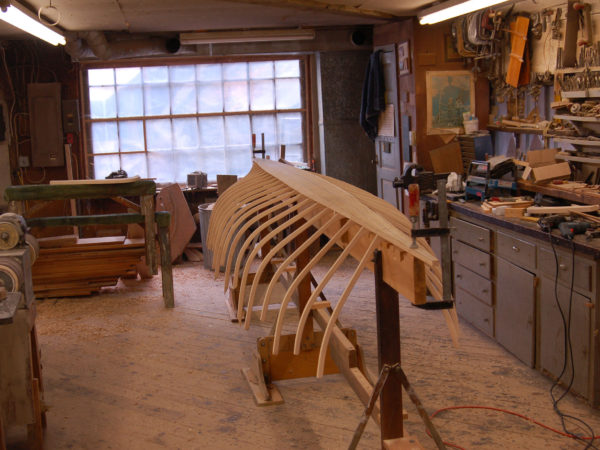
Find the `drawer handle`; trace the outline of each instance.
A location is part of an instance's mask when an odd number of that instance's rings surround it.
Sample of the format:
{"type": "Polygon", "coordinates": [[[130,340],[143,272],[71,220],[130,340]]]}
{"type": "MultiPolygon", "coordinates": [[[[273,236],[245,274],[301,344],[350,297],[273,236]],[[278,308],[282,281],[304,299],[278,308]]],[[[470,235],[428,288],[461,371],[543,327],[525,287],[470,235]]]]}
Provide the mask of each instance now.
{"type": "Polygon", "coordinates": [[[458,279],[462,279],[462,275],[460,274],[456,274],[456,278],[458,279]]]}
{"type": "Polygon", "coordinates": [[[483,237],[479,237],[478,240],[478,241],[483,242],[484,240],[484,238],[483,237]]]}
{"type": "Polygon", "coordinates": [[[559,268],[562,270],[567,270],[567,266],[564,264],[559,264],[559,268]]]}
{"type": "Polygon", "coordinates": [[[519,248],[518,247],[513,245],[512,248],[513,251],[515,252],[519,252],[519,248]]]}

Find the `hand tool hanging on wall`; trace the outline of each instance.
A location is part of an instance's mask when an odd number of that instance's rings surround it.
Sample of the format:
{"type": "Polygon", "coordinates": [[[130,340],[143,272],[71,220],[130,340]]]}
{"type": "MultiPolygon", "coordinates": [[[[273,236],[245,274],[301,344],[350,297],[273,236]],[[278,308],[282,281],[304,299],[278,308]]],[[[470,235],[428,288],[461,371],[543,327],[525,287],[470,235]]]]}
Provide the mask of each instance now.
{"type": "Polygon", "coordinates": [[[575,67],[577,62],[577,39],[579,24],[579,13],[575,10],[574,5],[580,2],[576,2],[573,0],[569,0],[566,15],[566,27],[564,43],[562,55],[562,65],[564,68],[575,67]]]}
{"type": "Polygon", "coordinates": [[[506,76],[506,82],[513,87],[518,87],[519,81],[519,77],[521,70],[521,66],[524,61],[523,57],[527,40],[527,35],[530,19],[523,16],[517,16],[516,21],[511,24],[511,50],[509,64],[506,76]]]}
{"type": "Polygon", "coordinates": [[[580,28],[583,32],[583,36],[577,42],[578,46],[587,46],[592,45],[593,41],[591,23],[591,5],[587,3],[578,2],[573,4],[573,9],[580,13],[580,28]]]}
{"type": "Polygon", "coordinates": [[[561,27],[562,20],[561,17],[562,13],[562,9],[557,7],[554,19],[552,22],[552,39],[555,40],[560,40],[562,36],[561,27]]]}

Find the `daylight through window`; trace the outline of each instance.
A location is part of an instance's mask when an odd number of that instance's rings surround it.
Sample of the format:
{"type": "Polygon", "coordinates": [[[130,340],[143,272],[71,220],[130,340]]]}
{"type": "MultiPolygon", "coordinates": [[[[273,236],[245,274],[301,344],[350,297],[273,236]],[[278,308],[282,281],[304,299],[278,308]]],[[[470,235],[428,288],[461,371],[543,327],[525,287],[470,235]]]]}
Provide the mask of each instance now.
{"type": "Polygon", "coordinates": [[[188,65],[125,67],[119,68],[91,68],[87,70],[88,108],[87,125],[90,174],[100,180],[119,168],[131,175],[156,178],[157,182],[185,182],[187,174],[196,170],[206,172],[210,180],[215,180],[217,174],[245,175],[251,167],[252,132],[256,134],[258,147],[264,132],[266,152],[273,159],[278,159],[280,145],[286,145],[286,160],[305,161],[305,145],[304,132],[306,120],[302,73],[302,60],[296,59],[282,60],[211,63],[188,65]]]}

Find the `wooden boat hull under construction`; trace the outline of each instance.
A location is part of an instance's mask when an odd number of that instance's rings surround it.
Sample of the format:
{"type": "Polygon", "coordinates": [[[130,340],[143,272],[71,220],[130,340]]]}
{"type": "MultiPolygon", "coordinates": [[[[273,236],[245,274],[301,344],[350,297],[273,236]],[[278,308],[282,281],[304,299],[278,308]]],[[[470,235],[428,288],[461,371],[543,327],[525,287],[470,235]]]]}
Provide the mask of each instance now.
{"type": "MultiPolygon", "coordinates": [[[[261,320],[265,320],[270,304],[279,304],[279,310],[274,327],[272,352],[275,356],[279,352],[285,311],[292,300],[298,305],[300,314],[293,350],[296,355],[300,353],[307,325],[312,328],[311,312],[327,307],[333,308],[323,333],[317,368],[318,378],[324,374],[327,349],[341,311],[357,280],[365,268],[373,270],[373,252],[379,250],[382,256],[383,280],[400,294],[416,305],[426,302],[428,292],[436,300],[442,300],[441,265],[424,238],[418,239],[416,248],[410,248],[413,241],[410,235],[411,223],[405,215],[383,200],[345,182],[268,160],[255,160],[251,172],[220,196],[212,211],[207,239],[207,248],[213,252],[213,268],[217,278],[223,269],[225,276],[225,289],[232,288],[238,293],[237,316],[248,329],[252,319],[251,311],[259,311],[261,320]],[[337,302],[320,301],[323,289],[349,255],[359,263],[337,302]],[[343,250],[322,278],[299,304],[297,300],[299,288],[311,278],[311,270],[335,244],[343,250]],[[318,242],[323,234],[329,238],[326,244],[307,260],[301,263],[299,258],[318,242]],[[285,294],[278,293],[279,298],[274,298],[277,283],[285,285],[285,294]],[[264,287],[257,296],[261,282],[264,287]]],[[[458,330],[455,309],[443,310],[452,338],[456,341],[458,330]]]]}

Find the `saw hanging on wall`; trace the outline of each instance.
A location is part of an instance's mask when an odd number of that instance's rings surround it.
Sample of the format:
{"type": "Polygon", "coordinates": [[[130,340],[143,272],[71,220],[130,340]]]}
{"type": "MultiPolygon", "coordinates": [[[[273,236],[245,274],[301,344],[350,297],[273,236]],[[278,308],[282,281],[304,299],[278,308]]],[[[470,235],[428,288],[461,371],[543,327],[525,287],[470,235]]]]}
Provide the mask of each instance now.
{"type": "Polygon", "coordinates": [[[521,68],[524,61],[524,57],[527,40],[527,35],[530,19],[523,16],[517,16],[515,22],[511,23],[510,29],[511,37],[511,52],[509,58],[509,63],[506,78],[506,83],[514,87],[518,87],[520,79],[521,68]]]}

